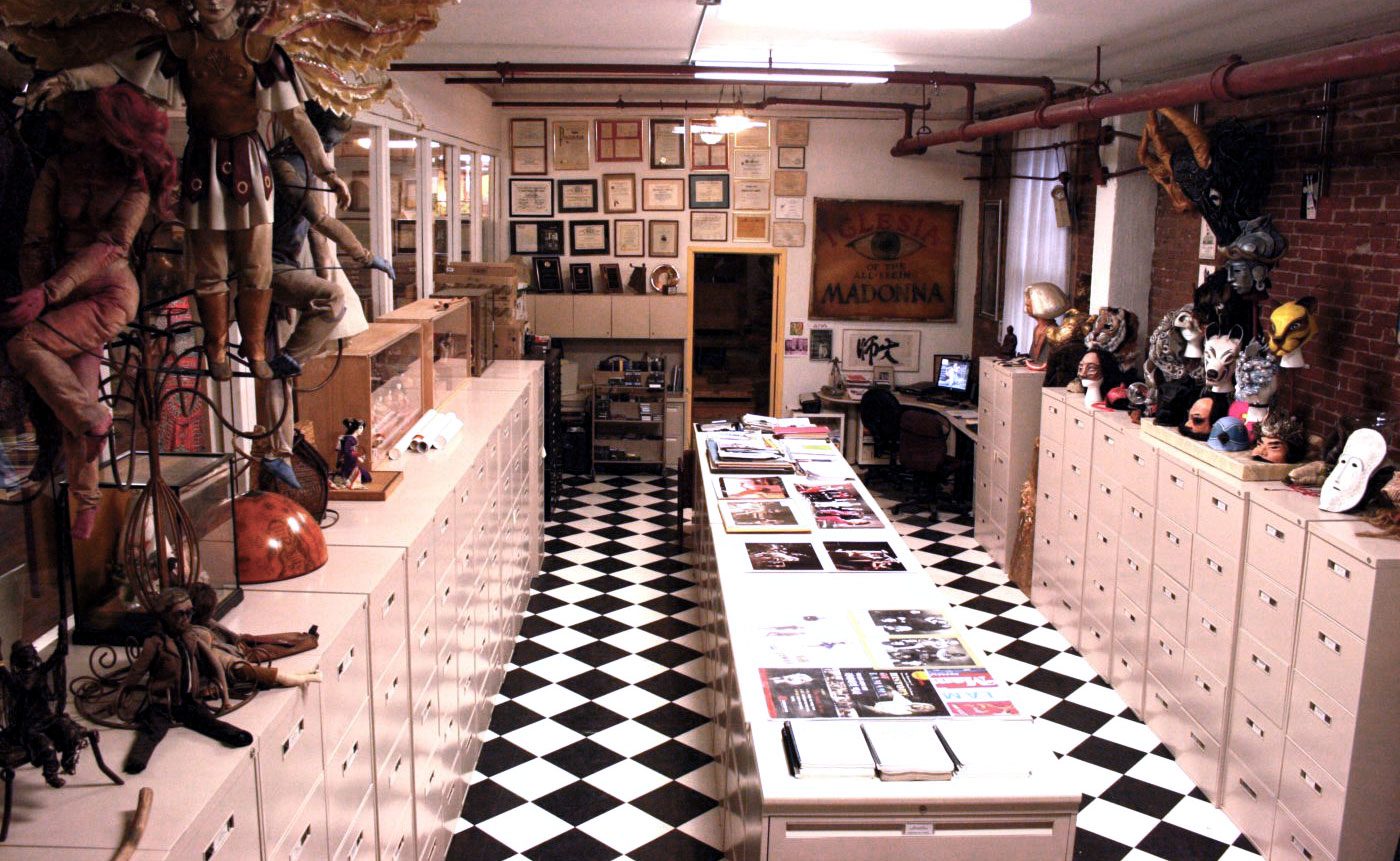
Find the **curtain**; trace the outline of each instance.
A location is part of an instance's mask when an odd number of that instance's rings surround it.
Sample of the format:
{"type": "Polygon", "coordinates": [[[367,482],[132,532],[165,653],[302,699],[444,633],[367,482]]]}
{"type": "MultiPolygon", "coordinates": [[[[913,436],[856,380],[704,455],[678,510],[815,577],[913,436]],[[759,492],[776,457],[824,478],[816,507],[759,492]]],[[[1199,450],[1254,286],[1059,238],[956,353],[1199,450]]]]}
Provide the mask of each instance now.
{"type": "MultiPolygon", "coordinates": [[[[1058,183],[1037,180],[1011,179],[1009,196],[1002,326],[1014,326],[1021,352],[1028,350],[1036,321],[1024,312],[1024,287],[1036,281],[1049,281],[1060,286],[1070,296],[1073,287],[1068,282],[1070,229],[1057,227],[1051,191],[1058,183]]],[[[1056,177],[1064,168],[1066,156],[1062,148],[1013,153],[1012,170],[1013,175],[1056,177]]],[[[1013,146],[1019,148],[1044,145],[1068,139],[1069,128],[1023,130],[1015,135],[1013,146]]]]}

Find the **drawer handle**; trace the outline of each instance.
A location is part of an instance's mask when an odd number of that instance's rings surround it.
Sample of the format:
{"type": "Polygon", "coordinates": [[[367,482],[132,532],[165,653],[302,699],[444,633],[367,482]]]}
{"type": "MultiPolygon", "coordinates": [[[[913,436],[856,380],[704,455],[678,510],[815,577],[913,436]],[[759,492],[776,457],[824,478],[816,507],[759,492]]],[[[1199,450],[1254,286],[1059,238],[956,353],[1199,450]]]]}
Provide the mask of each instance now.
{"type": "Polygon", "coordinates": [[[236,827],[235,814],[230,814],[203,853],[204,861],[210,861],[217,855],[227,842],[236,827]]]}
{"type": "Polygon", "coordinates": [[[421,570],[428,560],[429,554],[429,550],[425,549],[421,554],[416,563],[416,569],[421,570]]]}
{"type": "Polygon", "coordinates": [[[1257,737],[1262,739],[1265,735],[1265,732],[1252,717],[1245,717],[1245,723],[1247,726],[1257,737]]]}
{"type": "Polygon", "coordinates": [[[1203,752],[1206,750],[1206,746],[1196,735],[1193,731],[1188,731],[1188,734],[1192,742],[1196,747],[1203,752]]]}
{"type": "Polygon", "coordinates": [[[1163,586],[1160,590],[1165,597],[1174,602],[1177,600],[1177,595],[1167,587],[1163,586]]]}
{"type": "Polygon", "coordinates": [[[1263,590],[1258,590],[1258,599],[1270,607],[1275,609],[1278,605],[1278,601],[1263,590]]]}
{"type": "Polygon", "coordinates": [[[342,775],[345,776],[358,757],[360,746],[358,740],[353,744],[349,754],[342,764],[342,775]]]}
{"type": "Polygon", "coordinates": [[[1144,517],[1143,513],[1134,506],[1130,506],[1130,511],[1133,516],[1137,519],[1142,520],[1144,517]]]}
{"type": "Polygon", "coordinates": [[[297,861],[300,857],[311,837],[312,833],[312,826],[308,825],[301,836],[296,846],[289,855],[289,861],[297,861]]]}
{"type": "Polygon", "coordinates": [[[1341,651],[1341,644],[1328,636],[1323,632],[1318,632],[1318,640],[1335,653],[1340,655],[1341,651]]]}
{"type": "Polygon", "coordinates": [[[399,861],[406,842],[406,835],[400,838],[394,849],[391,857],[391,861],[399,861]]]}
{"type": "Polygon", "coordinates": [[[1145,465],[1146,461],[1141,455],[1134,453],[1132,456],[1135,463],[1139,465],[1145,465]]]}
{"type": "Polygon", "coordinates": [[[282,756],[284,760],[297,745],[304,734],[305,730],[305,718],[300,718],[289,734],[284,740],[281,746],[282,756]]]}
{"type": "Polygon", "coordinates": [[[1179,488],[1184,489],[1185,483],[1183,479],[1175,475],[1171,475],[1170,480],[1173,484],[1179,488]]]}
{"type": "Polygon", "coordinates": [[[1113,492],[1112,488],[1104,484],[1100,484],[1100,488],[1104,495],[1108,496],[1112,496],[1113,492]]]}
{"type": "Polygon", "coordinates": [[[1102,593],[1106,592],[1105,586],[1100,583],[1096,583],[1095,585],[1098,590],[1102,593]]]}
{"type": "Polygon", "coordinates": [[[1078,464],[1071,464],[1070,468],[1072,472],[1078,474],[1082,471],[1078,464]]]}
{"type": "Polygon", "coordinates": [[[337,667],[337,680],[343,677],[353,663],[355,656],[355,647],[351,645],[344,657],[337,667]]]}
{"type": "Polygon", "coordinates": [[[1210,693],[1212,689],[1209,683],[1203,679],[1199,675],[1195,675],[1193,681],[1194,684],[1200,689],[1208,693],[1210,693]]]}
{"type": "Polygon", "coordinates": [[[1309,709],[1314,716],[1326,725],[1330,726],[1333,720],[1331,716],[1314,702],[1309,701],[1309,709]]]}
{"type": "Polygon", "coordinates": [[[1315,792],[1315,794],[1321,795],[1323,791],[1323,787],[1309,775],[1305,769],[1299,769],[1299,776],[1301,780],[1315,792]]]}
{"type": "Polygon", "coordinates": [[[1114,445],[1115,441],[1113,437],[1108,434],[1104,434],[1103,438],[1106,443],[1110,445],[1114,445]]]}
{"type": "Polygon", "coordinates": [[[1105,545],[1109,544],[1109,539],[1101,533],[1097,533],[1097,537],[1100,542],[1105,545]]]}
{"type": "Polygon", "coordinates": [[[381,610],[381,618],[386,618],[395,602],[396,602],[396,593],[391,592],[384,600],[381,610]]]}
{"type": "Polygon", "coordinates": [[[1238,784],[1249,796],[1253,800],[1258,800],[1258,794],[1244,779],[1238,778],[1238,784]]]}
{"type": "Polygon", "coordinates": [[[357,858],[358,854],[364,843],[366,833],[362,830],[357,836],[346,857],[346,861],[353,861],[357,858]]]}
{"type": "Polygon", "coordinates": [[[1278,529],[1271,524],[1266,523],[1264,527],[1264,531],[1268,536],[1281,541],[1285,540],[1285,537],[1281,530],[1278,529]]]}
{"type": "Polygon", "coordinates": [[[1125,614],[1128,619],[1134,624],[1138,621],[1135,613],[1126,610],[1125,614]]]}
{"type": "Polygon", "coordinates": [[[1350,579],[1351,573],[1349,569],[1341,565],[1334,560],[1329,559],[1326,566],[1335,574],[1345,579],[1350,579]]]}
{"type": "Polygon", "coordinates": [[[1218,628],[1205,617],[1201,617],[1200,622],[1203,628],[1213,635],[1218,633],[1218,628]]]}
{"type": "Polygon", "coordinates": [[[1126,561],[1126,565],[1135,572],[1139,572],[1140,568],[1138,564],[1130,558],[1126,561]]]}
{"type": "Polygon", "coordinates": [[[1251,657],[1251,663],[1266,674],[1271,674],[1271,666],[1266,662],[1257,656],[1252,654],[1251,657]]]}
{"type": "Polygon", "coordinates": [[[451,520],[450,516],[446,516],[443,520],[439,527],[439,532],[441,533],[445,532],[449,529],[451,520]]]}
{"type": "Polygon", "coordinates": [[[1206,563],[1209,568],[1219,574],[1223,574],[1223,566],[1206,556],[1206,563]]]}
{"type": "Polygon", "coordinates": [[[1070,516],[1072,520],[1078,522],[1080,518],[1078,514],[1072,511],[1071,510],[1070,516]]]}
{"type": "Polygon", "coordinates": [[[425,628],[420,638],[419,643],[420,648],[426,646],[431,634],[431,626],[425,628]]]}
{"type": "Polygon", "coordinates": [[[1212,504],[1219,510],[1226,513],[1229,509],[1229,504],[1217,497],[1212,497],[1212,504]]]}
{"type": "Polygon", "coordinates": [[[390,788],[392,788],[403,771],[404,758],[402,756],[396,761],[391,773],[389,781],[390,788]]]}
{"type": "Polygon", "coordinates": [[[1313,859],[1313,854],[1310,850],[1303,846],[1295,835],[1290,834],[1289,839],[1292,846],[1306,859],[1313,859]]]}
{"type": "Polygon", "coordinates": [[[1163,709],[1170,710],[1170,705],[1160,694],[1154,691],[1153,694],[1154,699],[1156,700],[1163,709]]]}
{"type": "Polygon", "coordinates": [[[1160,650],[1170,657],[1174,654],[1174,650],[1163,640],[1159,640],[1159,646],[1160,650]]]}
{"type": "Polygon", "coordinates": [[[1175,545],[1181,545],[1181,540],[1179,537],[1169,530],[1165,534],[1169,541],[1175,545]]]}
{"type": "Polygon", "coordinates": [[[1068,610],[1072,610],[1072,606],[1068,602],[1063,599],[1060,599],[1060,602],[1064,608],[1064,609],[1068,610]]]}
{"type": "Polygon", "coordinates": [[[384,698],[386,705],[390,702],[397,691],[401,682],[398,677],[395,677],[391,683],[388,690],[384,693],[384,698]]]}

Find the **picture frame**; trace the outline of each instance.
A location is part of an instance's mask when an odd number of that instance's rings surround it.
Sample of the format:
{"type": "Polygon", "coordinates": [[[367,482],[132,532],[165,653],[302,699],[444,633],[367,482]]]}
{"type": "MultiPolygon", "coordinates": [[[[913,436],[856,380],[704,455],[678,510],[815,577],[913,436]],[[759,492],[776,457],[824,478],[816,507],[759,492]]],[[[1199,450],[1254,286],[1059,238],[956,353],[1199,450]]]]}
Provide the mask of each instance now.
{"type": "Polygon", "coordinates": [[[510,178],[508,192],[509,206],[508,213],[510,218],[523,217],[550,217],[554,216],[553,201],[553,179],[510,178]]]}
{"type": "Polygon", "coordinates": [[[602,174],[603,213],[617,213],[633,213],[637,211],[636,175],[632,173],[602,174]]]}
{"type": "Polygon", "coordinates": [[[735,149],[766,149],[771,148],[770,125],[764,124],[733,133],[733,145],[735,149]]]}
{"type": "Polygon", "coordinates": [[[777,119],[774,124],[774,143],[780,147],[805,147],[809,144],[810,136],[810,124],[808,120],[802,119],[777,119]]]}
{"type": "Polygon", "coordinates": [[[511,147],[511,170],[513,174],[525,176],[545,175],[549,172],[545,147],[511,147]]]}
{"type": "Polygon", "coordinates": [[[806,243],[806,223],[801,221],[776,221],[772,222],[772,231],[771,242],[774,247],[804,247],[806,243]]]}
{"type": "Polygon", "coordinates": [[[509,128],[511,167],[511,173],[521,175],[543,175],[548,173],[547,147],[548,143],[548,121],[543,118],[515,118],[510,121],[509,128]]]}
{"type": "Polygon", "coordinates": [[[562,221],[510,221],[510,253],[514,255],[561,255],[564,251],[564,229],[562,221]]]}
{"type": "Polygon", "coordinates": [[[684,211],[686,207],[686,186],[684,180],[677,178],[642,178],[642,211],[684,211]]]}
{"type": "Polygon", "coordinates": [[[645,257],[645,222],[640,219],[616,219],[614,223],[614,252],[616,257],[645,257]]]}
{"type": "Polygon", "coordinates": [[[598,179],[557,179],[556,183],[557,201],[557,213],[589,213],[598,211],[598,179]]]}
{"type": "Polygon", "coordinates": [[[741,150],[734,155],[731,175],[736,180],[769,180],[772,172],[772,154],[770,149],[760,149],[758,150],[741,150]]]}
{"type": "Polygon", "coordinates": [[[774,192],[776,196],[789,197],[805,197],[807,193],[807,174],[805,170],[777,170],[774,175],[774,192]]]}
{"type": "Polygon", "coordinates": [[[574,256],[584,256],[607,255],[610,249],[609,238],[609,222],[605,220],[577,220],[569,222],[570,240],[570,254],[574,256]]]}
{"type": "Polygon", "coordinates": [[[921,360],[921,334],[917,329],[899,330],[882,328],[848,328],[841,331],[842,349],[841,356],[843,367],[853,370],[865,370],[873,373],[875,369],[885,367],[902,372],[919,372],[921,360]]]}
{"type": "Polygon", "coordinates": [[[509,122],[510,143],[512,147],[545,147],[548,139],[547,135],[548,121],[543,118],[513,118],[509,122]]]}
{"type": "Polygon", "coordinates": [[[660,118],[650,120],[649,127],[650,133],[649,162],[651,169],[666,170],[685,169],[685,120],[678,118],[660,118]]]}
{"type": "Polygon", "coordinates": [[[691,161],[691,170],[696,171],[717,171],[728,172],[730,166],[729,155],[729,140],[727,135],[721,136],[719,141],[715,143],[708,143],[698,134],[692,131],[690,135],[691,161]]]}
{"type": "Polygon", "coordinates": [[[991,200],[982,202],[980,222],[977,314],[985,319],[1000,320],[1002,296],[1002,267],[1004,243],[1003,217],[1004,200],[991,200]]]}
{"type": "Polygon", "coordinates": [[[605,293],[624,293],[624,288],[621,275],[620,265],[616,263],[603,263],[599,265],[600,279],[605,293]]]}
{"type": "Polygon", "coordinates": [[[560,258],[556,256],[534,257],[533,263],[537,289],[539,293],[563,293],[563,285],[560,258]]]}
{"type": "Polygon", "coordinates": [[[781,169],[796,169],[801,170],[806,168],[805,160],[806,146],[778,146],[777,167],[781,169]]]}
{"type": "Polygon", "coordinates": [[[767,212],[733,212],[733,229],[732,234],[734,242],[767,243],[770,239],[770,221],[767,212]]]}
{"type": "Polygon", "coordinates": [[[555,120],[553,125],[552,144],[552,162],[555,171],[572,171],[587,170],[590,166],[590,122],[586,120],[555,120]]]}
{"type": "Polygon", "coordinates": [[[642,119],[600,119],[595,121],[595,161],[602,163],[642,162],[644,157],[644,126],[642,119]]]}
{"type": "Polygon", "coordinates": [[[771,209],[772,183],[766,180],[736,180],[733,184],[733,205],[735,209],[755,211],[767,211],[771,209]]]}
{"type": "Polygon", "coordinates": [[[702,210],[690,212],[690,242],[729,242],[729,216],[727,212],[706,211],[702,210]]]}
{"type": "Polygon", "coordinates": [[[679,257],[680,244],[679,235],[680,222],[676,220],[650,220],[647,224],[647,239],[648,257],[672,258],[679,257]]]}
{"type": "Polygon", "coordinates": [[[688,176],[689,186],[688,201],[690,209],[728,209],[730,205],[730,174],[699,174],[693,173],[688,176]]]}
{"type": "Polygon", "coordinates": [[[394,219],[394,254],[411,254],[415,252],[417,247],[417,219],[394,219]]]}
{"type": "Polygon", "coordinates": [[[805,219],[805,197],[775,197],[774,202],[774,220],[799,221],[805,219]]]}
{"type": "Polygon", "coordinates": [[[569,266],[571,293],[593,293],[592,264],[588,263],[574,263],[569,266]]]}

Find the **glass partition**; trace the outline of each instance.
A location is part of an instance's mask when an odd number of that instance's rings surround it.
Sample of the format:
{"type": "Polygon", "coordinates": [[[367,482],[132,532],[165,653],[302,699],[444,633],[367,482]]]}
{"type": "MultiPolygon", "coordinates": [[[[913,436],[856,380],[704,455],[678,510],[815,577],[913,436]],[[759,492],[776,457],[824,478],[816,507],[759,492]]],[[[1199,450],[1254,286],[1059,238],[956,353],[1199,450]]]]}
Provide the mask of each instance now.
{"type": "Polygon", "coordinates": [[[445,272],[450,256],[448,239],[449,229],[453,222],[448,206],[448,147],[436,141],[430,143],[431,157],[430,165],[432,212],[432,273],[445,272]]]}
{"type": "Polygon", "coordinates": [[[418,259],[418,233],[420,189],[418,179],[419,142],[415,137],[391,130],[390,137],[390,197],[389,201],[392,251],[392,258],[397,277],[393,285],[393,307],[398,308],[417,299],[418,259]]]}
{"type": "MultiPolygon", "coordinates": [[[[370,190],[370,161],[373,136],[372,127],[356,122],[347,136],[335,149],[336,170],[350,186],[352,199],[350,206],[337,212],[337,218],[347,225],[361,243],[367,248],[372,249],[370,190]]],[[[373,320],[373,298],[371,271],[363,268],[340,249],[338,256],[339,263],[360,300],[367,318],[373,320]]]]}
{"type": "Polygon", "coordinates": [[[473,181],[476,159],[475,153],[464,150],[459,153],[458,188],[458,207],[460,222],[461,260],[468,261],[472,259],[472,211],[473,181]]]}
{"type": "Polygon", "coordinates": [[[487,262],[497,261],[494,196],[495,180],[495,157],[484,153],[479,156],[480,166],[480,196],[479,207],[481,223],[481,241],[480,254],[476,259],[487,262]]]}

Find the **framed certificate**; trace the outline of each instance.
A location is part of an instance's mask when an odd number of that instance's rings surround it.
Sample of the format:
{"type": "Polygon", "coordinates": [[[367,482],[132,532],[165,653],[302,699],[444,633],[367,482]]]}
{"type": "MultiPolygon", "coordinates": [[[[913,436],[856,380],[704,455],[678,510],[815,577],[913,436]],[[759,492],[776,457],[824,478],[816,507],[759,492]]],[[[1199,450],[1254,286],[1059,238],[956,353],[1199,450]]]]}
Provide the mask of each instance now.
{"type": "Polygon", "coordinates": [[[654,257],[679,257],[679,221],[671,220],[650,220],[648,224],[648,255],[654,257]]]}
{"type": "Polygon", "coordinates": [[[766,243],[769,239],[769,227],[770,223],[767,213],[748,213],[734,212],[733,217],[734,226],[733,235],[734,240],[740,242],[753,242],[766,243]]]}
{"type": "Polygon", "coordinates": [[[636,190],[636,174],[626,174],[604,174],[602,178],[603,186],[603,212],[608,213],[632,213],[637,211],[636,190]]]}
{"type": "Polygon", "coordinates": [[[553,147],[552,157],[554,169],[558,171],[587,170],[590,164],[590,147],[589,130],[590,124],[588,120],[555,120],[553,127],[552,143],[553,147]]]}
{"type": "Polygon", "coordinates": [[[805,197],[807,193],[807,175],[806,171],[788,170],[778,170],[774,176],[774,192],[777,196],[790,197],[805,197]]]}
{"type": "Polygon", "coordinates": [[[735,149],[767,149],[771,146],[770,139],[770,128],[766,124],[737,132],[733,136],[735,149]]]}
{"type": "Polygon", "coordinates": [[[643,178],[642,183],[642,209],[646,211],[684,211],[686,202],[686,189],[684,181],[676,179],[643,178]]]}
{"type": "Polygon", "coordinates": [[[776,247],[801,247],[805,245],[805,223],[790,221],[774,221],[772,225],[772,245],[776,247]]]}
{"type": "Polygon", "coordinates": [[[549,179],[524,179],[510,178],[509,183],[509,217],[548,217],[553,215],[553,181],[549,179]]]}
{"type": "Polygon", "coordinates": [[[518,175],[542,175],[548,173],[547,166],[546,149],[542,147],[511,147],[511,172],[518,175]]]}
{"type": "Polygon", "coordinates": [[[734,153],[732,175],[737,180],[743,179],[752,180],[768,180],[772,171],[772,163],[771,150],[767,149],[760,150],[742,150],[734,153]]]}
{"type": "Polygon", "coordinates": [[[569,223],[570,233],[570,254],[577,256],[594,255],[605,255],[609,253],[608,221],[602,220],[577,220],[569,223]]]}
{"type": "Polygon", "coordinates": [[[803,220],[805,216],[805,197],[776,197],[774,201],[774,219],[779,220],[803,220]]]}
{"type": "Polygon", "coordinates": [[[809,121],[802,119],[780,119],[775,121],[774,128],[774,141],[780,147],[806,147],[809,143],[810,128],[809,121]]]}
{"type": "Polygon", "coordinates": [[[510,225],[510,253],[523,255],[542,254],[558,255],[564,253],[564,230],[562,221],[512,221],[510,225]]]}
{"type": "Polygon", "coordinates": [[[639,219],[619,219],[614,221],[614,252],[617,257],[645,257],[645,243],[644,222],[639,219]]]}
{"type": "Polygon", "coordinates": [[[727,242],[729,237],[729,214],[725,212],[715,212],[702,211],[690,213],[690,242],[727,242]]]}
{"type": "Polygon", "coordinates": [[[515,174],[528,175],[540,175],[548,173],[547,156],[547,121],[542,118],[517,118],[510,121],[509,129],[511,161],[511,172],[515,174]]]}
{"type": "Polygon", "coordinates": [[[767,180],[736,180],[733,185],[733,201],[735,209],[748,210],[761,210],[765,211],[770,209],[771,183],[767,180]]]}
{"type": "Polygon", "coordinates": [[[801,146],[778,146],[777,166],[781,169],[805,169],[805,158],[806,148],[801,146]]]}
{"type": "Polygon", "coordinates": [[[558,179],[557,184],[557,211],[562,213],[598,212],[598,181],[593,179],[558,179]]]}
{"type": "Polygon", "coordinates": [[[689,206],[693,209],[728,209],[730,204],[730,176],[726,174],[692,174],[688,176],[689,184],[689,206]]]}
{"type": "Polygon", "coordinates": [[[683,169],[685,165],[685,121],[681,119],[652,119],[650,123],[650,167],[654,169],[683,169]]]}
{"type": "Polygon", "coordinates": [[[707,143],[702,135],[693,132],[690,136],[691,146],[691,162],[692,170],[701,171],[729,171],[729,147],[728,136],[720,135],[717,143],[707,143]]]}
{"type": "Polygon", "coordinates": [[[627,119],[625,120],[597,120],[595,126],[596,160],[600,162],[639,162],[643,160],[643,121],[639,119],[627,119]]]}

